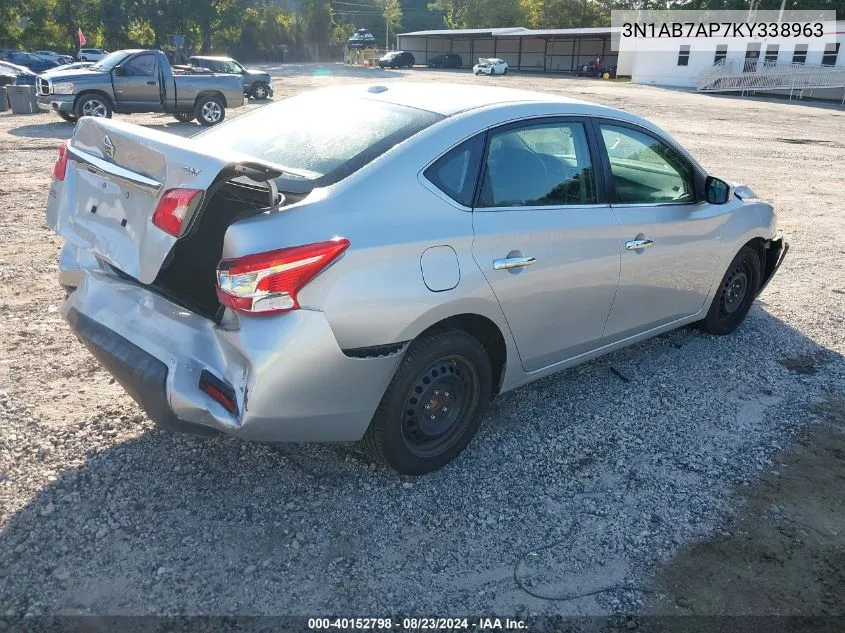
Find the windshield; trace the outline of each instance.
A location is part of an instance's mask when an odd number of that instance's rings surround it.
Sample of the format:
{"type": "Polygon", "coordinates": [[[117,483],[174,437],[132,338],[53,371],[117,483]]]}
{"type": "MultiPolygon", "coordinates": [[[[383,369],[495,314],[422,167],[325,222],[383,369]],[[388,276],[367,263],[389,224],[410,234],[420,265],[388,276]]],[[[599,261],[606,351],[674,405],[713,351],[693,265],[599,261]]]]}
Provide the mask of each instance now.
{"type": "Polygon", "coordinates": [[[315,187],[333,184],[362,167],[397,144],[443,118],[432,112],[365,99],[340,100],[328,98],[323,93],[312,93],[286,99],[242,115],[197,136],[196,140],[214,150],[229,148],[274,164],[287,171],[277,182],[282,191],[305,192],[315,187]]]}
{"type": "Polygon", "coordinates": [[[89,68],[93,70],[102,71],[110,71],[133,53],[125,51],[115,51],[117,52],[111,53],[89,68]]]}

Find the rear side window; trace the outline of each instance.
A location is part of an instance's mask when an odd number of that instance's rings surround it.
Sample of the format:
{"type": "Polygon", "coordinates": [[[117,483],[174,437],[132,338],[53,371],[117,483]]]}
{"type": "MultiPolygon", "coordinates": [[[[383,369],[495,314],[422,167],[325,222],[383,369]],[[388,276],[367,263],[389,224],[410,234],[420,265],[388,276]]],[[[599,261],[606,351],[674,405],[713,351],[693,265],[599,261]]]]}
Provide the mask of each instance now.
{"type": "Polygon", "coordinates": [[[424,174],[427,179],[445,194],[463,206],[471,207],[484,148],[484,135],[479,135],[462,143],[448,152],[425,170],[424,174]]]}
{"type": "Polygon", "coordinates": [[[595,204],[597,199],[590,153],[583,124],[579,122],[549,122],[508,129],[493,135],[490,140],[484,179],[481,189],[479,207],[533,207],[595,204]]]}

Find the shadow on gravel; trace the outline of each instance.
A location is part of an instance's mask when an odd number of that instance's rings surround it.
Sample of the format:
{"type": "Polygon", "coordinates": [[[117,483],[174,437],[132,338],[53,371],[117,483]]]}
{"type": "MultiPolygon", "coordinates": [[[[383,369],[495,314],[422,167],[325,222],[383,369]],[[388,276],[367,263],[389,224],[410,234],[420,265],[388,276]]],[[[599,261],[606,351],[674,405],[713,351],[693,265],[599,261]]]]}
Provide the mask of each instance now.
{"type": "MultiPolygon", "coordinates": [[[[14,136],[29,138],[50,138],[69,139],[73,134],[75,127],[73,123],[66,122],[55,116],[44,114],[39,118],[43,123],[27,124],[9,129],[7,133],[14,136]]],[[[27,148],[15,147],[16,150],[27,148]]]]}
{"type": "MultiPolygon", "coordinates": [[[[843,378],[843,360],[756,305],[743,328],[729,337],[710,337],[690,328],[675,331],[502,396],[493,406],[477,437],[460,460],[425,478],[405,478],[367,461],[354,445],[288,445],[277,448],[221,438],[204,440],[153,431],[90,456],[76,468],[62,472],[7,522],[0,536],[0,599],[9,618],[28,613],[134,613],[420,615],[559,613],[573,615],[642,611],[652,569],[684,545],[710,537],[730,523],[733,486],[754,480],[773,467],[772,456],[788,448],[794,435],[821,417],[817,408],[843,378]],[[816,373],[790,371],[781,360],[802,357],[815,364],[816,373]]],[[[101,408],[70,413],[63,428],[43,429],[44,440],[56,446],[47,456],[19,456],[49,465],[66,446],[97,445],[97,439],[137,424],[134,410],[101,408]]],[[[827,525],[841,554],[845,536],[841,503],[827,525]]],[[[814,492],[810,478],[802,483],[809,498],[814,492]]]]}

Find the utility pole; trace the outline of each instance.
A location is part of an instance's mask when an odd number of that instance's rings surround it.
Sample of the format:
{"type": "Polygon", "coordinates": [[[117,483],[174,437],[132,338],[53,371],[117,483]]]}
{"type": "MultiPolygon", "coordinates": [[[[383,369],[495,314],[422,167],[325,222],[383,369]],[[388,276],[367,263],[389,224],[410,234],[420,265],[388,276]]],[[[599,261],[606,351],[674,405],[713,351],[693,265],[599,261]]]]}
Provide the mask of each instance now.
{"type": "Polygon", "coordinates": [[[385,19],[386,23],[385,47],[385,51],[389,50],[389,20],[387,17],[385,19]]]}

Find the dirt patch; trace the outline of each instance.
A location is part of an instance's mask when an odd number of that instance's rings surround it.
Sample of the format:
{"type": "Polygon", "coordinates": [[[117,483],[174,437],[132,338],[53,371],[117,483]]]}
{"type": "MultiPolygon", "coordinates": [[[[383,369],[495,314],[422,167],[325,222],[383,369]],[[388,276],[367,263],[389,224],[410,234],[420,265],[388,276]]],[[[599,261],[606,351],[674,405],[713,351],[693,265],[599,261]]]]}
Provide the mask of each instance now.
{"type": "Polygon", "coordinates": [[[684,549],[657,575],[655,607],[658,611],[679,614],[712,615],[752,615],[829,616],[845,614],[845,525],[842,520],[845,506],[845,398],[831,398],[811,408],[828,422],[804,434],[791,450],[776,457],[773,469],[753,485],[740,489],[738,497],[744,504],[743,511],[724,537],[692,545],[684,549]]]}

